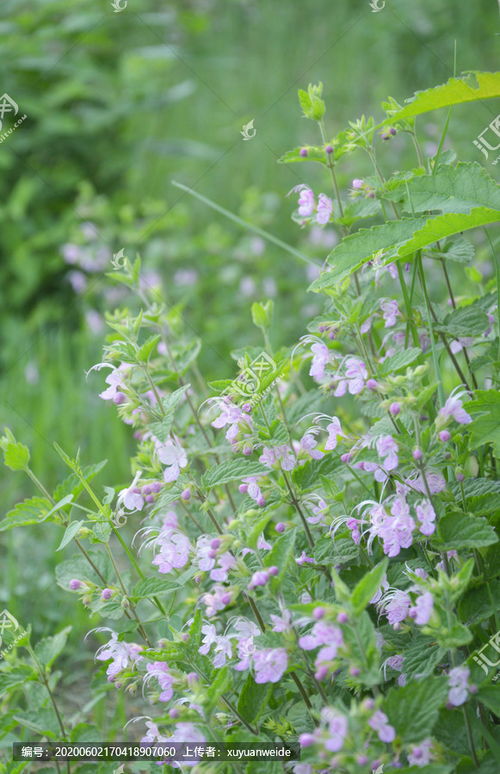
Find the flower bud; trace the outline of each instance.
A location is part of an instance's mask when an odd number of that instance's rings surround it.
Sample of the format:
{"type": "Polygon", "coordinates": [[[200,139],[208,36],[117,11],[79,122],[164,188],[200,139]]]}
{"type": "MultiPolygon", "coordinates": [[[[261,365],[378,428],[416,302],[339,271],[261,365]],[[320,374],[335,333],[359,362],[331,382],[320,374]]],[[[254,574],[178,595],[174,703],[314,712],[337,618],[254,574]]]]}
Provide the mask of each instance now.
{"type": "Polygon", "coordinates": [[[216,550],[220,547],[221,543],[221,542],[220,538],[215,538],[211,540],[210,545],[211,549],[216,550]]]}
{"type": "Polygon", "coordinates": [[[401,409],[401,406],[399,402],[392,402],[389,408],[389,412],[390,412],[392,416],[396,416],[400,413],[401,409]]]}
{"type": "Polygon", "coordinates": [[[176,708],[172,708],[169,710],[169,714],[170,718],[175,719],[179,717],[179,710],[176,708]]]}
{"type": "Polygon", "coordinates": [[[307,148],[301,148],[299,152],[299,155],[302,157],[306,157],[308,156],[308,152],[307,148]]]}
{"type": "Polygon", "coordinates": [[[416,461],[422,460],[423,454],[420,448],[417,447],[413,450],[412,455],[413,459],[416,461]]]}
{"type": "Polygon", "coordinates": [[[438,437],[440,441],[445,442],[449,441],[451,437],[451,433],[447,430],[443,430],[438,433],[438,437]]]}
{"type": "Polygon", "coordinates": [[[313,611],[313,617],[317,620],[319,620],[323,618],[325,614],[325,612],[324,608],[320,607],[316,607],[313,611]]]}
{"type": "Polygon", "coordinates": [[[352,180],[352,188],[356,190],[360,190],[363,186],[365,182],[361,179],[356,178],[352,180]]]}
{"type": "Polygon", "coordinates": [[[315,674],[315,678],[319,681],[323,680],[327,677],[328,673],[328,667],[325,665],[319,666],[315,674]]]}
{"type": "Polygon", "coordinates": [[[349,619],[347,613],[343,611],[341,611],[337,616],[337,622],[342,624],[343,623],[347,623],[349,619]]]}
{"type": "Polygon", "coordinates": [[[80,589],[83,585],[81,581],[77,579],[71,579],[69,582],[69,588],[72,590],[76,590],[80,589]]]}
{"type": "Polygon", "coordinates": [[[299,736],[299,743],[301,747],[308,747],[314,744],[316,740],[314,736],[313,735],[308,733],[304,733],[299,736]]]}
{"type": "Polygon", "coordinates": [[[112,399],[114,404],[119,405],[123,404],[127,400],[126,395],[122,392],[117,391],[119,392],[116,392],[112,399]]]}
{"type": "Polygon", "coordinates": [[[279,574],[279,570],[277,566],[272,566],[268,568],[268,571],[271,576],[275,576],[279,574]]]}
{"type": "Polygon", "coordinates": [[[276,524],[275,528],[276,532],[281,533],[283,533],[286,529],[286,525],[282,522],[280,522],[276,524]]]}
{"type": "Polygon", "coordinates": [[[328,144],[325,149],[326,153],[329,154],[333,153],[334,149],[332,145],[328,144]]]}
{"type": "Polygon", "coordinates": [[[101,599],[104,600],[109,600],[113,595],[113,590],[109,588],[105,588],[101,593],[101,599]]]}
{"type": "Polygon", "coordinates": [[[181,499],[185,501],[188,501],[191,497],[191,492],[189,488],[185,488],[181,494],[181,499]]]}

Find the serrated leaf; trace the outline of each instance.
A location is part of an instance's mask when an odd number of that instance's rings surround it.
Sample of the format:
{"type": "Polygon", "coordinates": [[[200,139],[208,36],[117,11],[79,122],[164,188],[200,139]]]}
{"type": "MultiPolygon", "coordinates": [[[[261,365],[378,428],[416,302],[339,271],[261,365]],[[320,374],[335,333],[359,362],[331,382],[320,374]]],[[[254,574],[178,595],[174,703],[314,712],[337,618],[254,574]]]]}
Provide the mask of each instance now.
{"type": "MultiPolygon", "coordinates": [[[[54,491],[53,496],[55,501],[59,501],[69,494],[73,495],[75,500],[82,491],[83,491],[84,487],[80,479],[74,474],[70,474],[54,491]]],[[[83,467],[82,472],[82,477],[89,482],[94,478],[107,463],[107,460],[103,460],[97,463],[83,467]]]]}
{"type": "Polygon", "coordinates": [[[317,486],[320,476],[330,476],[343,465],[337,456],[327,453],[324,457],[318,460],[310,460],[293,471],[292,476],[294,482],[302,492],[317,486]]]}
{"type": "Polygon", "coordinates": [[[467,515],[460,512],[453,512],[442,517],[439,522],[437,534],[437,540],[434,541],[441,551],[466,548],[477,548],[495,544],[498,540],[495,531],[491,525],[484,519],[467,515]]]}
{"type": "MultiPolygon", "coordinates": [[[[380,654],[376,645],[375,628],[367,612],[363,611],[351,625],[344,627],[344,641],[349,657],[349,663],[361,670],[358,679],[368,687],[377,685],[381,679],[379,670],[380,666],[380,654]]],[[[339,585],[337,581],[335,587],[338,595],[339,585]]]]}
{"type": "Polygon", "coordinates": [[[487,443],[492,443],[495,456],[500,458],[500,392],[493,390],[477,390],[474,394],[474,399],[464,404],[465,409],[473,418],[472,424],[467,425],[471,435],[470,449],[475,449],[487,443]]]}
{"type": "Polygon", "coordinates": [[[436,174],[415,176],[384,194],[384,198],[401,202],[406,212],[413,213],[438,210],[444,213],[468,213],[473,209],[479,206],[500,210],[500,188],[494,180],[487,173],[483,166],[476,162],[470,162],[449,166],[440,167],[436,174]]]}
{"type": "Polygon", "coordinates": [[[462,76],[451,78],[445,83],[423,91],[417,91],[411,99],[407,100],[408,104],[384,122],[393,124],[401,120],[411,118],[430,111],[453,105],[500,96],[500,72],[489,72],[473,71],[462,76]]]}
{"type": "Polygon", "coordinates": [[[421,349],[414,347],[415,348],[410,347],[399,352],[385,359],[383,363],[380,365],[379,372],[381,376],[394,374],[395,373],[403,368],[405,368],[415,361],[422,353],[421,349]]]}
{"type": "Polygon", "coordinates": [[[351,596],[351,602],[356,616],[360,614],[366,607],[375,595],[381,584],[387,569],[388,559],[384,558],[381,562],[369,571],[358,583],[354,589],[351,596]]]}
{"type": "Polygon", "coordinates": [[[168,592],[172,593],[176,591],[180,588],[179,584],[174,580],[166,578],[159,578],[153,577],[140,580],[134,587],[131,596],[135,598],[149,598],[162,593],[168,592]]]}
{"type": "Polygon", "coordinates": [[[77,535],[81,527],[85,523],[82,519],[81,521],[72,521],[67,527],[64,534],[62,539],[56,551],[62,550],[65,546],[69,544],[73,538],[77,535]]]}
{"type": "Polygon", "coordinates": [[[137,352],[137,360],[140,362],[147,362],[149,359],[153,351],[156,347],[162,338],[160,334],[149,337],[141,346],[137,352]]]}
{"type": "Polygon", "coordinates": [[[354,234],[345,238],[327,257],[332,269],[324,272],[310,285],[309,290],[316,292],[321,292],[337,285],[374,257],[377,252],[384,251],[383,266],[399,258],[405,257],[438,241],[466,230],[500,221],[500,211],[485,207],[477,207],[466,214],[449,213],[428,218],[409,218],[385,223],[368,229],[361,229],[354,234]]]}
{"type": "Polygon", "coordinates": [[[500,717],[500,685],[489,685],[481,687],[476,697],[479,701],[486,705],[497,717],[500,717]]]}
{"type": "Polygon", "coordinates": [[[46,668],[50,667],[51,665],[63,650],[66,644],[68,635],[72,628],[70,625],[55,635],[47,637],[39,641],[34,647],[34,651],[40,664],[46,668]]]}
{"type": "Polygon", "coordinates": [[[436,666],[442,661],[446,654],[446,650],[441,647],[431,638],[420,635],[416,640],[405,649],[404,656],[404,663],[403,668],[408,680],[416,678],[425,678],[432,674],[436,666]]]}
{"type": "Polygon", "coordinates": [[[489,594],[487,584],[483,584],[466,592],[459,604],[460,618],[468,625],[475,624],[487,619],[500,610],[500,580],[489,580],[490,592],[489,594]]]}
{"type": "Polygon", "coordinates": [[[18,504],[6,514],[5,518],[0,523],[0,531],[4,531],[16,527],[42,523],[46,519],[51,507],[51,503],[48,499],[40,497],[33,497],[18,504]]]}
{"type": "Polygon", "coordinates": [[[401,688],[391,688],[388,693],[383,703],[383,711],[387,714],[390,724],[394,726],[398,735],[404,743],[413,743],[421,741],[430,734],[437,720],[439,709],[446,701],[447,691],[447,680],[443,677],[430,677],[420,681],[414,681],[401,688]]]}
{"type": "Polygon", "coordinates": [[[201,482],[203,487],[210,488],[227,483],[231,481],[241,479],[246,477],[264,475],[270,471],[262,463],[255,461],[237,459],[225,462],[213,467],[202,476],[201,482]]]}
{"type": "Polygon", "coordinates": [[[457,308],[446,317],[443,324],[438,328],[443,330],[455,338],[483,335],[489,324],[487,314],[474,304],[465,307],[457,308]]]}
{"type": "Polygon", "coordinates": [[[4,462],[7,467],[14,471],[24,470],[28,465],[30,458],[30,453],[28,447],[19,442],[12,441],[6,443],[3,445],[4,455],[4,462]]]}
{"type": "Polygon", "coordinates": [[[249,674],[240,692],[237,708],[239,712],[248,723],[252,723],[266,707],[271,689],[270,683],[256,684],[253,675],[249,674]]]}

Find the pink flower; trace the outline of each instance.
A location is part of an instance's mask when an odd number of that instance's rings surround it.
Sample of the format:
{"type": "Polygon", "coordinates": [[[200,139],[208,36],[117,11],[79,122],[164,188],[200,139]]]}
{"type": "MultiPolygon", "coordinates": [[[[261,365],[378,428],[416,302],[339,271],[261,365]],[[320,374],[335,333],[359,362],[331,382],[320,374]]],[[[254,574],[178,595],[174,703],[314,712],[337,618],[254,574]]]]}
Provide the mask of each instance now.
{"type": "Polygon", "coordinates": [[[436,515],[432,503],[428,500],[423,500],[421,503],[416,505],[416,514],[419,521],[420,522],[419,527],[420,532],[426,536],[429,536],[433,534],[435,530],[435,521],[436,515]]]}
{"type": "MultiPolygon", "coordinates": [[[[116,395],[121,392],[124,385],[124,379],[128,370],[131,368],[130,364],[126,363],[122,363],[118,367],[113,369],[110,374],[106,377],[105,382],[109,385],[107,389],[100,393],[98,396],[104,400],[111,400],[115,399],[116,395]]],[[[112,367],[111,364],[103,363],[93,367],[98,368],[105,366],[112,367]]]]}
{"type": "Polygon", "coordinates": [[[380,740],[383,742],[388,743],[392,742],[396,738],[395,729],[390,725],[389,725],[387,716],[382,711],[376,711],[368,722],[369,726],[377,732],[380,740]]]}
{"type": "Polygon", "coordinates": [[[244,436],[251,432],[252,428],[252,417],[247,413],[237,406],[228,398],[224,397],[216,400],[220,409],[220,415],[210,424],[216,428],[220,428],[228,426],[225,437],[233,445],[237,442],[240,432],[244,436]]]}
{"type": "Polygon", "coordinates": [[[324,742],[326,749],[332,752],[338,752],[343,746],[345,737],[348,731],[348,719],[343,715],[329,708],[324,708],[321,713],[322,719],[327,721],[328,727],[328,738],[324,742]]]}
{"type": "Polygon", "coordinates": [[[277,648],[273,649],[255,650],[254,657],[255,682],[259,684],[264,683],[275,683],[279,681],[287,668],[288,662],[287,651],[283,648],[277,648]]]}
{"type": "Polygon", "coordinates": [[[175,481],[179,478],[181,469],[187,466],[187,457],[186,453],[179,443],[171,439],[163,443],[156,443],[156,450],[159,461],[166,466],[163,475],[164,482],[170,483],[175,481]]]}
{"type": "Polygon", "coordinates": [[[272,631],[280,633],[285,632],[291,630],[292,618],[291,614],[289,610],[284,609],[281,616],[273,615],[272,613],[270,617],[272,625],[272,631]]]}
{"type": "Polygon", "coordinates": [[[394,627],[404,620],[408,615],[411,603],[410,596],[405,592],[397,589],[393,592],[389,592],[389,594],[380,605],[380,607],[387,617],[389,623],[394,627]]]}
{"type": "Polygon", "coordinates": [[[431,755],[432,739],[428,738],[415,745],[412,745],[408,754],[408,761],[411,766],[423,767],[429,764],[431,760],[431,755]]]}
{"type": "Polygon", "coordinates": [[[240,485],[239,489],[241,493],[246,493],[261,507],[265,505],[265,499],[263,496],[258,483],[260,477],[255,476],[242,479],[243,483],[240,485]]]}
{"type": "Polygon", "coordinates": [[[381,302],[381,308],[383,313],[383,317],[385,321],[385,328],[392,327],[396,324],[397,318],[400,314],[398,305],[397,301],[393,300],[386,300],[381,302]]]}
{"type": "Polygon", "coordinates": [[[292,451],[287,444],[271,447],[264,447],[263,452],[259,459],[259,461],[268,467],[279,465],[282,470],[289,471],[295,467],[296,463],[296,459],[292,451]]]}
{"type": "Polygon", "coordinates": [[[202,600],[206,607],[206,614],[210,617],[214,616],[219,611],[224,609],[232,600],[231,592],[223,586],[215,585],[210,593],[206,593],[202,596],[202,600]]]}
{"type": "Polygon", "coordinates": [[[325,450],[334,450],[336,447],[338,442],[338,438],[342,437],[346,438],[346,434],[342,431],[340,421],[335,415],[331,419],[332,421],[327,425],[326,429],[328,433],[328,437],[325,444],[325,450]]]}
{"type": "Polygon", "coordinates": [[[363,390],[368,373],[364,362],[355,357],[348,357],[345,362],[345,376],[339,379],[334,394],[337,398],[345,395],[346,391],[353,395],[358,394],[363,390]]]}
{"type": "Polygon", "coordinates": [[[116,676],[122,671],[128,667],[129,663],[134,663],[141,658],[140,653],[142,647],[134,643],[129,643],[118,641],[118,635],[112,631],[111,638],[107,644],[100,647],[96,654],[96,659],[103,661],[112,660],[112,664],[109,664],[106,672],[109,681],[113,681],[116,676]]]}
{"type": "Polygon", "coordinates": [[[397,468],[399,462],[398,457],[398,443],[389,435],[379,437],[376,443],[377,451],[380,457],[384,458],[383,465],[384,470],[388,472],[396,468],[397,468]]]}
{"type": "Polygon", "coordinates": [[[425,625],[429,621],[433,611],[433,597],[430,592],[426,591],[418,597],[415,603],[415,606],[410,608],[409,613],[410,617],[414,618],[415,622],[419,625],[425,625]]]}
{"type": "Polygon", "coordinates": [[[168,663],[156,661],[147,664],[147,674],[144,679],[147,681],[153,677],[157,679],[161,690],[159,697],[160,701],[165,702],[169,701],[173,695],[173,689],[174,679],[168,670],[168,663]]]}
{"type": "Polygon", "coordinates": [[[312,458],[317,460],[322,458],[325,454],[316,448],[317,442],[315,434],[312,430],[304,434],[301,439],[298,446],[298,452],[304,452],[312,458]]]}
{"type": "Polygon", "coordinates": [[[328,224],[333,209],[333,205],[332,201],[329,197],[322,193],[320,193],[318,198],[318,202],[316,218],[316,223],[323,225],[328,224]]]}
{"type": "Polygon", "coordinates": [[[463,409],[461,399],[452,393],[438,413],[438,417],[442,419],[453,418],[458,424],[468,424],[473,421],[469,414],[463,409]]]}
{"type": "Polygon", "coordinates": [[[448,695],[448,703],[454,706],[460,706],[466,701],[468,694],[468,680],[470,673],[469,667],[459,666],[451,669],[448,675],[448,681],[450,689],[448,695]]]}
{"type": "Polygon", "coordinates": [[[144,504],[144,500],[140,488],[136,486],[137,483],[140,477],[140,472],[135,475],[135,476],[131,484],[128,488],[121,490],[118,494],[117,503],[118,507],[124,506],[127,510],[132,511],[142,510],[144,504]]]}
{"type": "Polygon", "coordinates": [[[318,384],[325,378],[325,370],[330,358],[330,351],[326,344],[320,342],[316,342],[311,346],[312,358],[309,374],[318,384]]]}
{"type": "Polygon", "coordinates": [[[217,635],[215,625],[211,624],[204,624],[201,630],[204,636],[198,652],[203,655],[208,655],[212,645],[216,645],[214,650],[215,656],[213,663],[214,667],[219,668],[225,665],[226,659],[231,657],[232,653],[232,646],[230,638],[226,636],[221,636],[217,635]]]}
{"type": "Polygon", "coordinates": [[[183,533],[169,527],[163,527],[154,542],[155,546],[159,547],[159,551],[153,560],[152,564],[157,566],[160,573],[168,573],[175,569],[179,569],[183,567],[188,563],[191,546],[189,538],[183,533]]]}

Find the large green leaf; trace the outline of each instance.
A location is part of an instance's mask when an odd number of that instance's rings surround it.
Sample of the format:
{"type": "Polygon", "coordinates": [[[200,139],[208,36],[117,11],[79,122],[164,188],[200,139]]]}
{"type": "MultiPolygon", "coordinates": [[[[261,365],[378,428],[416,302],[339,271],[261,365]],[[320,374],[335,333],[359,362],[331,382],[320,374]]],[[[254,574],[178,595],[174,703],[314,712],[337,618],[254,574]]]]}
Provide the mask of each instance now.
{"type": "Polygon", "coordinates": [[[266,708],[269,695],[272,687],[269,683],[263,684],[257,684],[254,679],[253,675],[249,674],[242,688],[240,693],[237,707],[238,711],[246,721],[250,723],[254,721],[262,711],[266,708]]]}
{"type": "Polygon", "coordinates": [[[466,213],[448,213],[428,218],[424,217],[402,219],[398,221],[391,221],[366,229],[362,229],[342,241],[329,255],[328,259],[331,269],[323,273],[309,286],[310,291],[321,292],[335,286],[378,254],[384,265],[390,263],[399,258],[405,257],[442,239],[469,229],[499,221],[500,210],[479,206],[466,213]]]}
{"type": "Polygon", "coordinates": [[[72,627],[68,626],[55,635],[44,638],[37,643],[34,649],[37,658],[41,665],[47,668],[51,666],[54,661],[63,650],[66,644],[68,635],[72,627]]]}
{"type": "Polygon", "coordinates": [[[360,614],[367,606],[378,590],[385,575],[388,563],[387,557],[378,564],[367,573],[363,577],[358,583],[354,589],[351,596],[351,602],[356,616],[360,614]]]}
{"type": "Polygon", "coordinates": [[[488,523],[486,519],[469,516],[460,512],[454,512],[446,515],[440,519],[437,535],[432,541],[441,550],[449,550],[467,548],[477,548],[487,546],[496,543],[498,539],[492,526],[488,523]]]}
{"type": "Polygon", "coordinates": [[[475,449],[487,443],[492,443],[495,456],[500,458],[500,393],[495,390],[480,390],[475,392],[473,400],[464,404],[467,411],[472,415],[473,420],[469,427],[471,434],[471,449],[475,449]]]}
{"type": "Polygon", "coordinates": [[[417,175],[406,181],[400,181],[397,186],[385,193],[383,197],[400,203],[406,211],[411,213],[438,210],[444,213],[449,212],[460,212],[467,213],[479,205],[500,210],[500,187],[486,172],[483,166],[478,163],[472,163],[460,163],[455,166],[441,166],[436,174],[424,175],[417,175]]]}
{"type": "Polygon", "coordinates": [[[445,702],[447,693],[447,680],[443,677],[429,677],[424,680],[414,681],[401,688],[392,688],[388,693],[383,705],[383,709],[397,733],[405,743],[416,742],[420,741],[430,734],[437,719],[440,706],[445,702]]]}
{"type": "Polygon", "coordinates": [[[423,91],[418,91],[403,109],[389,118],[385,123],[394,123],[402,119],[407,119],[437,109],[463,103],[479,100],[500,97],[500,73],[473,71],[461,77],[450,78],[446,83],[423,91]]]}
{"type": "Polygon", "coordinates": [[[241,479],[247,477],[265,475],[270,471],[263,464],[257,461],[252,461],[244,459],[235,459],[213,467],[204,474],[202,478],[202,485],[207,488],[211,488],[215,486],[224,484],[234,480],[241,479]]]}
{"type": "Polygon", "coordinates": [[[40,497],[33,497],[18,504],[6,514],[5,518],[0,523],[0,532],[16,527],[34,524],[38,524],[44,521],[51,509],[51,504],[48,499],[40,497]]]}

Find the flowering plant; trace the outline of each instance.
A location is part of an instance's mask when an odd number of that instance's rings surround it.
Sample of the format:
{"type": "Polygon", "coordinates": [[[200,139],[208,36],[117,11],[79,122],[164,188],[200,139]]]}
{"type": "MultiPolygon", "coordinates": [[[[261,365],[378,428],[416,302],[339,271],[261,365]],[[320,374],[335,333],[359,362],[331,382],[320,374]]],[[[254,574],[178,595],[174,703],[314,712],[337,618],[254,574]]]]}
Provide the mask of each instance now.
{"type": "MultiPolygon", "coordinates": [[[[302,228],[331,224],[344,235],[309,288],[325,296],[324,310],[292,346],[272,346],[272,302],[252,305],[252,320],[262,334],[262,344],[235,352],[235,378],[205,384],[196,364],[201,342],[184,326],[179,307],[166,308],[159,290],[141,282],[141,262],[125,260],[111,277],[138,293],[141,309],[117,309],[108,319],[110,330],[102,362],[89,369],[89,382],[105,381],[99,397],[113,405],[138,442],[128,483],[100,488],[92,482],[104,463],[89,466],[57,447],[71,475],[51,494],[30,467],[30,451],[7,430],[1,441],[7,467],[27,473],[40,493],[8,512],[0,529],[53,522],[64,530],[60,549],[73,545],[76,553],[57,567],[57,583],[86,607],[94,623],[86,639],[93,644],[99,677],[132,698],[127,720],[141,723],[143,742],[300,742],[301,760],[285,766],[298,774],[339,771],[357,774],[387,767],[435,774],[498,771],[500,745],[494,718],[500,699],[489,668],[497,665],[498,520],[500,493],[496,472],[500,449],[498,378],[498,291],[495,277],[481,275],[472,260],[492,242],[484,227],[500,216],[499,189],[478,163],[456,163],[441,141],[433,158],[424,158],[415,129],[415,116],[458,99],[457,78],[448,84],[419,94],[403,108],[389,99],[381,127],[363,117],[332,138],[327,132],[321,84],[298,93],[304,116],[318,125],[320,145],[304,145],[283,155],[282,163],[315,161],[324,167],[328,194],[300,183],[295,218],[302,228]],[[377,156],[378,130],[384,143],[409,137],[417,151],[417,168],[384,177],[377,156]],[[372,169],[342,192],[336,171],[342,158],[360,151],[372,169]],[[474,654],[492,644],[487,657],[474,654]],[[462,234],[474,228],[470,242],[462,234]]],[[[3,728],[22,740],[24,726],[48,739],[86,740],[100,736],[89,709],[82,722],[68,726],[58,709],[58,678],[49,670],[66,643],[66,629],[32,647],[28,629],[0,664],[5,695],[3,728]],[[29,726],[21,688],[28,681],[40,683],[38,724],[29,726]]],[[[225,771],[224,764],[202,763],[200,771],[225,771]]],[[[260,764],[249,763],[245,772],[258,772],[260,764]]],[[[91,770],[111,771],[104,762],[91,770]]]]}

